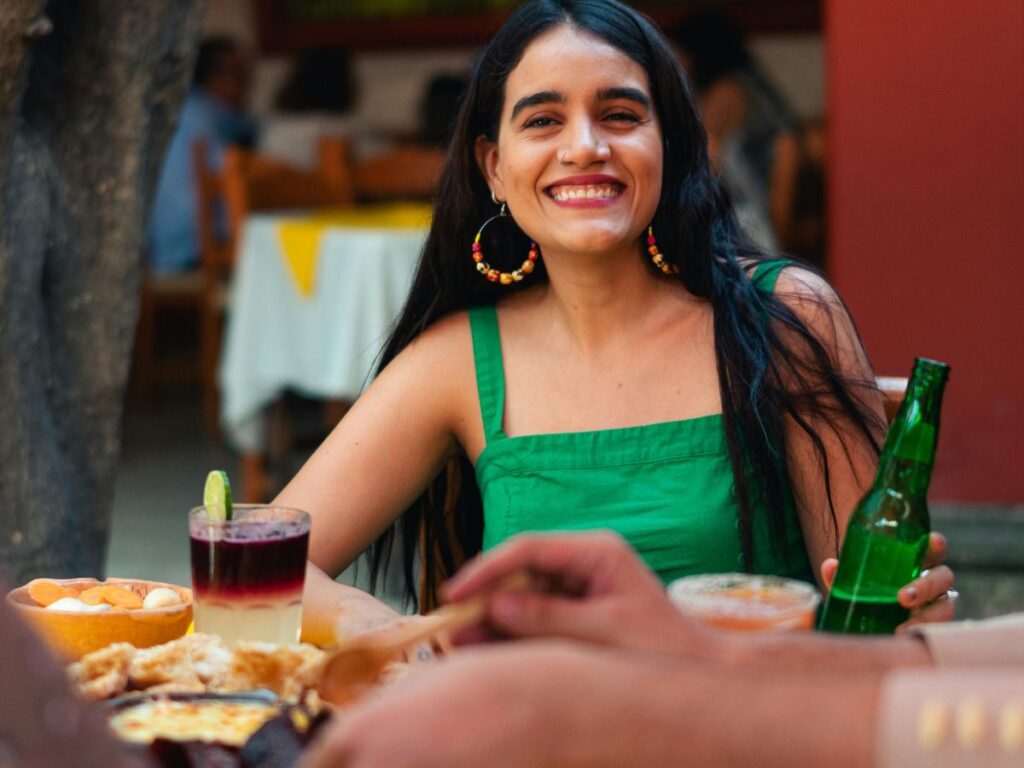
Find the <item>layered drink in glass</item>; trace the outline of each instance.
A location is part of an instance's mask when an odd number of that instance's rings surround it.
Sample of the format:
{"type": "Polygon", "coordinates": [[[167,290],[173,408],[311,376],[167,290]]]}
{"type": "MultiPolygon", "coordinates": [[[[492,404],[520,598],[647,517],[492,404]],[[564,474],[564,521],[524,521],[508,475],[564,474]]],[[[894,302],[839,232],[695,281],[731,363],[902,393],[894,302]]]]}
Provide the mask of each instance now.
{"type": "Polygon", "coordinates": [[[272,506],[236,504],[229,520],[211,518],[205,507],[196,507],[189,516],[195,631],[219,634],[228,644],[248,639],[289,645],[298,642],[301,628],[303,586],[308,552],[310,516],[301,510],[272,506]]]}

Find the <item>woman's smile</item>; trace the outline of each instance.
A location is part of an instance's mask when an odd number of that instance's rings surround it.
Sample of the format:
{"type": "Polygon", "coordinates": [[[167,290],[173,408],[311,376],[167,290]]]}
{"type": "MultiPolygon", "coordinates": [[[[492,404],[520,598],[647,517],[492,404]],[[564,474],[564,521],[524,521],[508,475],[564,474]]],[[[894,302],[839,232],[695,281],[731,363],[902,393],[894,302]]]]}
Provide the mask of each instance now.
{"type": "Polygon", "coordinates": [[[559,205],[566,207],[605,207],[611,205],[619,200],[626,186],[613,177],[605,174],[574,175],[561,179],[545,188],[545,193],[559,205]]]}

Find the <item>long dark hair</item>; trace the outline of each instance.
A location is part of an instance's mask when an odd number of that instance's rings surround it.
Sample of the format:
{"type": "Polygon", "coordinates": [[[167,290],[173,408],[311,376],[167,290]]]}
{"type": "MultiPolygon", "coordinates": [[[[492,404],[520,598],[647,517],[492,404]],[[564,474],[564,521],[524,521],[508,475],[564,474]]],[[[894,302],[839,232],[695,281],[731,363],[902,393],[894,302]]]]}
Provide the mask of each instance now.
{"type": "MultiPolygon", "coordinates": [[[[792,418],[812,440],[821,461],[829,502],[832,507],[829,465],[822,438],[812,423],[849,424],[877,451],[880,426],[863,395],[873,383],[844,381],[823,342],[782,301],[755,286],[749,276],[751,264],[771,259],[743,236],[709,167],[706,136],[687,81],[660,31],[644,16],[615,0],[537,0],[519,6],[483,51],[475,67],[457,120],[438,191],[433,221],[405,307],[381,356],[381,369],[431,324],[450,312],[493,302],[517,287],[489,284],[473,268],[467,251],[479,224],[495,212],[489,189],[475,160],[474,143],[480,134],[496,141],[507,78],[533,39],[563,23],[600,37],[645,68],[663,134],[663,176],[661,196],[653,224],[664,255],[679,266],[679,279],[691,294],[708,300],[713,309],[716,356],[725,429],[737,500],[739,529],[745,568],[754,568],[754,510],[763,508],[774,545],[784,548],[789,491],[784,440],[786,417],[792,418]]],[[[480,551],[483,531],[482,503],[471,463],[464,457],[451,461],[427,490],[373,546],[371,582],[376,583],[397,537],[401,537],[408,598],[417,606],[415,561],[421,556],[420,587],[429,608],[440,584],[466,558],[480,551]]],[[[524,237],[488,246],[490,260],[507,270],[519,263],[529,244],[524,237]]],[[[542,267],[524,285],[547,279],[542,267]]]]}

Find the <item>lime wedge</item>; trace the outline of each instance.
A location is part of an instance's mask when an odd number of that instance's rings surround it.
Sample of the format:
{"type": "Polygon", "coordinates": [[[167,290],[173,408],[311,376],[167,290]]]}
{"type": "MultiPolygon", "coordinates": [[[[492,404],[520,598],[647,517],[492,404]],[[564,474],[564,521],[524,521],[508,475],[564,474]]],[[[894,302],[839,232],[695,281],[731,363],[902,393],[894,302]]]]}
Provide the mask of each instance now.
{"type": "Polygon", "coordinates": [[[232,498],[229,480],[226,472],[219,470],[210,471],[206,480],[203,499],[209,520],[232,520],[232,498]]]}

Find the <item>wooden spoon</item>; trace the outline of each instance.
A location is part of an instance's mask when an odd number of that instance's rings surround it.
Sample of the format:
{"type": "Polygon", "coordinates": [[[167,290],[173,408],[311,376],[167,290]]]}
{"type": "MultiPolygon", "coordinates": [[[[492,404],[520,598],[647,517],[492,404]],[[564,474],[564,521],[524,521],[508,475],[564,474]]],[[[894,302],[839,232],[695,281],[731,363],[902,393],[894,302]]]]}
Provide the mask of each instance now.
{"type": "Polygon", "coordinates": [[[448,634],[480,622],[486,613],[485,598],[480,597],[460,603],[443,607],[415,621],[344,641],[327,660],[321,675],[318,691],[321,698],[337,705],[345,704],[357,697],[363,688],[376,682],[387,665],[398,658],[403,651],[443,634],[448,634]]]}
{"type": "Polygon", "coordinates": [[[488,597],[496,591],[523,590],[529,588],[530,578],[526,572],[517,572],[507,577],[486,593],[462,602],[443,607],[417,620],[356,637],[342,643],[326,661],[317,690],[322,699],[337,705],[343,705],[353,700],[368,686],[376,682],[387,665],[398,658],[403,651],[429,640],[445,645],[448,635],[479,623],[485,618],[488,597]]]}

